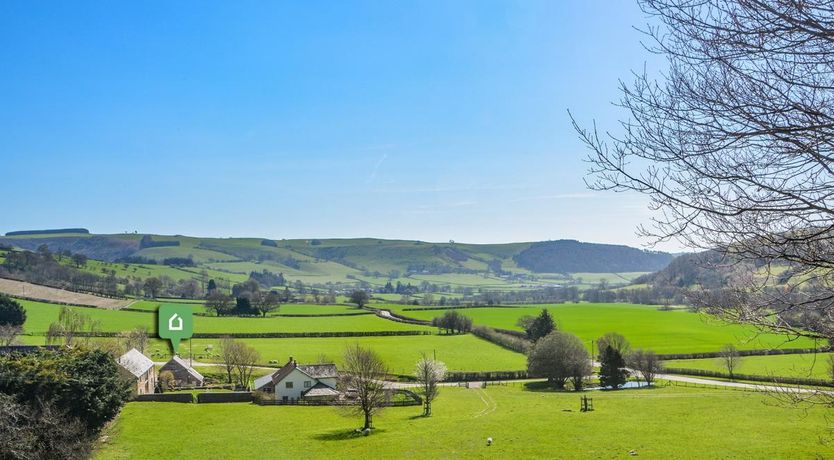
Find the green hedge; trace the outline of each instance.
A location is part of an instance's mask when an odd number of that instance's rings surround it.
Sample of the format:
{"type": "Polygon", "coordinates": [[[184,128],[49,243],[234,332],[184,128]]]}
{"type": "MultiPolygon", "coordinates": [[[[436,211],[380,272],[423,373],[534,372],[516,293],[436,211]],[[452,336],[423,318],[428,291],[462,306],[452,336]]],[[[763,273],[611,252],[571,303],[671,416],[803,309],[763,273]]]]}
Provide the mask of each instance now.
{"type": "MultiPolygon", "coordinates": [[[[834,387],[834,382],[828,380],[794,377],[770,376],[739,374],[733,374],[732,379],[761,382],[776,384],[818,386],[834,387]]],[[[696,369],[674,368],[664,368],[663,373],[719,378],[730,379],[729,373],[708,370],[696,369]]]]}

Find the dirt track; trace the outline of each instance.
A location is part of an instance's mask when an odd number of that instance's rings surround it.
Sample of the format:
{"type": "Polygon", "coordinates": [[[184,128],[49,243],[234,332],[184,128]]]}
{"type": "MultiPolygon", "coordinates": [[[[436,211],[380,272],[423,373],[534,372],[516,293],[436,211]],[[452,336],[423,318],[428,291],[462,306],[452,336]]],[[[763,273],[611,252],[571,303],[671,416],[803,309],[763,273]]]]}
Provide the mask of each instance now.
{"type": "Polygon", "coordinates": [[[128,305],[133,301],[126,299],[114,299],[96,296],[89,294],[80,293],[54,288],[18,281],[0,278],[0,292],[13,296],[28,299],[42,300],[48,302],[53,302],[77,305],[84,305],[108,309],[119,309],[128,305]]]}

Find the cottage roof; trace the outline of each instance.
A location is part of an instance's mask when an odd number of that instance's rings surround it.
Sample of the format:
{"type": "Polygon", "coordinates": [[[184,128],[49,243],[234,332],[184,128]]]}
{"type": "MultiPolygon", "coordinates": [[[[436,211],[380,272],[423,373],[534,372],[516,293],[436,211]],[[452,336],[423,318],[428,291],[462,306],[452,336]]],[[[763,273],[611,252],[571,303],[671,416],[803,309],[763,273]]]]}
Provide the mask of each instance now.
{"type": "Polygon", "coordinates": [[[299,370],[312,377],[317,379],[326,378],[337,378],[338,376],[337,368],[335,364],[317,364],[313,365],[298,365],[299,370]]]}
{"type": "Polygon", "coordinates": [[[173,367],[177,367],[181,368],[185,370],[195,379],[202,382],[205,378],[184,360],[178,356],[174,355],[160,370],[168,370],[173,367]]]}
{"type": "Polygon", "coordinates": [[[337,369],[335,364],[298,365],[296,361],[291,358],[282,368],[269,375],[261,377],[255,380],[255,389],[257,390],[270,383],[276,385],[289,375],[296,369],[314,379],[330,378],[334,378],[338,377],[337,369]]]}
{"type": "Polygon", "coordinates": [[[153,361],[134,348],[133,348],[117,359],[118,365],[120,365],[136,377],[141,377],[146,372],[154,366],[153,361]]]}

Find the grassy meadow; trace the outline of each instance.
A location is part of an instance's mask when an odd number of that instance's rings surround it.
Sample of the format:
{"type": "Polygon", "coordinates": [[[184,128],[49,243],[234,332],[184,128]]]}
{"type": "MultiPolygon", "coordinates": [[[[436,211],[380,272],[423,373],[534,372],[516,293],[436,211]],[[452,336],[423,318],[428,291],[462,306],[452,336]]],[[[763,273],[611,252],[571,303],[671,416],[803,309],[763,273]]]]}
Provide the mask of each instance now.
{"type": "MultiPolygon", "coordinates": [[[[741,357],[738,365],[734,372],[741,374],[767,376],[795,377],[821,379],[831,379],[831,375],[828,369],[828,361],[829,353],[795,354],[741,357]]],[[[716,358],[702,359],[672,360],[664,362],[665,366],[672,368],[681,368],[727,372],[723,362],[716,358]]]]}
{"type": "Polygon", "coordinates": [[[579,394],[568,392],[563,393],[524,391],[520,385],[482,389],[443,388],[431,418],[420,417],[420,407],[388,408],[375,418],[376,431],[367,438],[353,433],[361,420],[332,407],[262,406],[248,404],[129,403],[106,433],[110,438],[100,446],[94,457],[103,459],[182,458],[257,458],[267,452],[280,452],[281,457],[360,459],[375,458],[628,458],[632,449],[640,458],[766,458],[770,459],[827,458],[834,456],[834,447],[823,442],[830,436],[826,410],[818,407],[808,409],[776,405],[767,395],[746,392],[673,387],[586,393],[594,399],[595,412],[579,413],[579,394]],[[486,437],[493,437],[494,445],[486,446],[486,437]]]}
{"type": "MultiPolygon", "coordinates": [[[[546,307],[554,318],[557,328],[576,334],[587,344],[607,332],[617,332],[625,336],[635,348],[648,348],[660,353],[682,353],[718,351],[725,343],[734,343],[739,349],[796,348],[814,347],[813,340],[799,340],[787,342],[784,336],[772,334],[763,334],[751,327],[725,323],[709,317],[683,310],[660,311],[656,306],[617,303],[605,304],[577,303],[516,307],[495,307],[459,309],[460,313],[472,318],[475,324],[515,330],[522,330],[517,324],[519,318],[526,315],[536,316],[546,307]]],[[[391,305],[384,307],[408,317],[427,320],[443,314],[443,310],[415,310],[411,306],[391,305]]]]}
{"type": "MultiPolygon", "coordinates": [[[[374,315],[362,315],[358,316],[324,316],[320,318],[300,317],[216,317],[194,316],[194,331],[202,333],[227,333],[231,335],[235,333],[298,332],[337,332],[364,331],[433,330],[427,327],[395,322],[379,318],[374,315]]],[[[108,310],[79,307],[68,307],[89,316],[94,320],[100,321],[101,331],[119,332],[143,326],[149,331],[155,331],[157,318],[153,311],[143,312],[108,310]]],[[[24,331],[28,334],[44,334],[51,323],[57,321],[61,306],[42,302],[20,301],[27,312],[27,319],[24,325],[24,331]]]]}

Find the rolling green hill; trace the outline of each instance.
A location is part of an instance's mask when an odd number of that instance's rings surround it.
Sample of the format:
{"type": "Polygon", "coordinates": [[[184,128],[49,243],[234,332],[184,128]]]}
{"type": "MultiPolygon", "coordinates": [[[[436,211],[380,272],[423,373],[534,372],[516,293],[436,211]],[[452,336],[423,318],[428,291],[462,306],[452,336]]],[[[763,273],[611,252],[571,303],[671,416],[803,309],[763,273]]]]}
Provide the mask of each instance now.
{"type": "Polygon", "coordinates": [[[486,244],[438,243],[404,240],[387,240],[370,238],[344,239],[276,240],[257,238],[205,238],[176,235],[111,234],[95,235],[81,229],[67,229],[63,232],[50,230],[11,232],[0,238],[0,245],[32,251],[45,244],[54,254],[67,251],[94,259],[89,270],[125,272],[138,276],[163,271],[173,279],[192,279],[203,270],[209,271],[209,276],[235,282],[245,279],[251,271],[283,273],[286,279],[310,284],[367,283],[373,286],[383,286],[387,281],[419,284],[424,282],[441,283],[456,287],[495,289],[514,289],[561,284],[583,284],[570,273],[582,273],[585,281],[596,278],[596,273],[619,284],[626,284],[636,276],[663,268],[673,259],[671,254],[644,251],[624,246],[606,245],[564,240],[533,243],[486,244]],[[191,259],[194,265],[189,267],[173,266],[165,260],[173,258],[191,259]]]}

